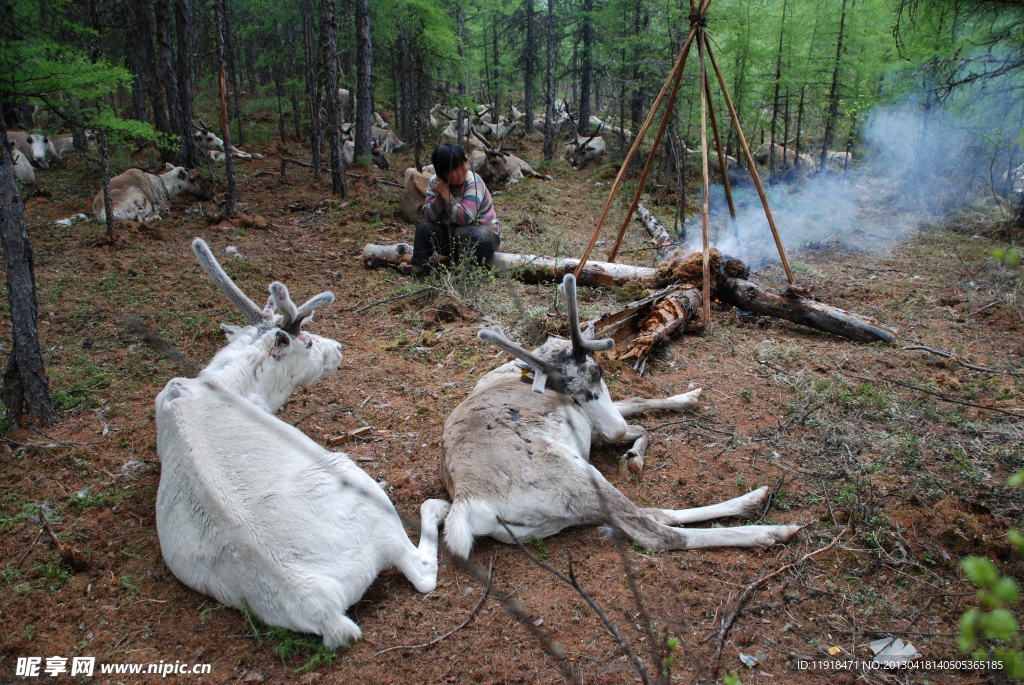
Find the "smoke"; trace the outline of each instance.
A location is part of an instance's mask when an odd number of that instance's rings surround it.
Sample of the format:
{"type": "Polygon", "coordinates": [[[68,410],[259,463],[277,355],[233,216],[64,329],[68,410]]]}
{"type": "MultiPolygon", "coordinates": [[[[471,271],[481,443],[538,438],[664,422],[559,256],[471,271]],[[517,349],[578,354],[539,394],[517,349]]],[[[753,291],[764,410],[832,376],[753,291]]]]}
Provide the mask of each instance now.
{"type": "MultiPolygon", "coordinates": [[[[803,177],[773,184],[763,177],[771,211],[787,253],[810,247],[886,253],[915,232],[923,222],[935,220],[980,201],[993,205],[993,192],[1021,199],[1008,191],[1012,170],[1024,160],[1018,145],[1008,144],[999,134],[998,122],[987,121],[983,108],[977,108],[968,115],[954,115],[952,103],[926,108],[906,100],[903,104],[876,107],[863,122],[859,144],[853,148],[853,163],[844,169],[841,163],[823,173],[812,173],[804,163],[803,177]]],[[[722,252],[740,257],[753,267],[779,258],[762,205],[751,181],[732,187],[738,216],[733,227],[721,184],[710,188],[711,240],[722,252]]],[[[699,214],[687,222],[687,247],[700,250],[702,243],[699,214]]],[[[820,155],[820,145],[801,149],[817,159],[820,155]]]]}

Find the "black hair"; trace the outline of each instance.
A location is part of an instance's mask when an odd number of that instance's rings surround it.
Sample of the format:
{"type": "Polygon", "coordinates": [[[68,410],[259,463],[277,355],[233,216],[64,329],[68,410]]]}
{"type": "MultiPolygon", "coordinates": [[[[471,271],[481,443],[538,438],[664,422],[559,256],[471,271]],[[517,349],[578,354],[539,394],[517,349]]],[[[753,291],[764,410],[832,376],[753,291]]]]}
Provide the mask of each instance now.
{"type": "Polygon", "coordinates": [[[448,174],[454,169],[467,162],[467,157],[462,147],[451,143],[447,143],[440,146],[434,150],[431,156],[431,160],[435,170],[435,174],[440,178],[447,179],[448,174]]]}

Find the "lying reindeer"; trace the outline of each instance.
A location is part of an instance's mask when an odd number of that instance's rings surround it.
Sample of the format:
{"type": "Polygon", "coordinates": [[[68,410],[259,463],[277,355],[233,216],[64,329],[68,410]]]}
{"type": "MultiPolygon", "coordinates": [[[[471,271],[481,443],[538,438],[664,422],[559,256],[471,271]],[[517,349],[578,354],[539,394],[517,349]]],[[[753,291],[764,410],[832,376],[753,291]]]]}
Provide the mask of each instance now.
{"type": "MultiPolygon", "coordinates": [[[[202,126],[194,124],[196,141],[203,150],[205,150],[210,159],[215,162],[224,161],[226,157],[223,140],[212,132],[212,128],[200,119],[202,126]]],[[[262,160],[263,156],[257,153],[246,153],[231,145],[231,153],[233,158],[243,160],[262,160]]]]}
{"type": "Polygon", "coordinates": [[[627,425],[625,418],[650,410],[681,411],[696,404],[700,390],[664,399],[612,402],[599,365],[588,356],[588,352],[612,349],[613,339],[595,340],[593,326],[581,335],[577,311],[575,278],[567,273],[562,286],[568,313],[571,341],[553,337],[532,353],[507,338],[498,326],[480,331],[479,337],[518,358],[484,375],[468,398],[455,409],[443,426],[441,480],[454,501],[445,523],[445,537],[450,552],[465,559],[470,554],[475,536],[488,535],[506,543],[514,542],[501,522],[505,521],[515,538],[550,536],[568,527],[612,523],[644,548],[656,550],[686,549],[720,546],[753,547],[789,541],[799,528],[785,525],[686,529],[683,524],[731,516],[750,516],[760,513],[769,494],[766,486],[721,504],[685,510],[640,509],[609,483],[589,461],[591,441],[596,438],[609,442],[634,441],[623,460],[634,473],[641,473],[649,436],[642,427],[627,425]],[[532,384],[526,373],[534,373],[532,384]]]}
{"type": "MultiPolygon", "coordinates": [[[[110,179],[111,196],[114,219],[120,221],[140,221],[146,224],[161,219],[160,212],[170,208],[172,198],[180,194],[187,194],[199,197],[205,196],[205,191],[199,179],[201,172],[197,170],[191,170],[166,163],[166,172],[159,175],[150,174],[138,169],[130,169],[121,174],[110,179]]],[[[104,198],[104,192],[101,188],[93,199],[93,211],[95,219],[101,223],[106,221],[106,212],[104,198]]]]}
{"type": "Polygon", "coordinates": [[[170,570],[186,585],[229,606],[245,605],[267,624],[323,636],[324,645],[333,648],[361,637],[360,627],[345,615],[383,569],[396,565],[421,593],[436,588],[438,528],[450,505],[434,498],[421,505],[422,524],[419,548],[410,542],[397,511],[380,486],[343,453],[332,453],[274,415],[297,386],[311,384],[335,371],[343,359],[339,342],[301,331],[316,308],[333,302],[333,294],[325,291],[297,308],[283,283],[272,283],[268,304],[262,311],[227,276],[204,242],[197,238],[192,248],[207,274],[246,317],[249,326],[222,326],[230,342],[195,379],[173,378],[155,400],[161,477],[156,506],[156,519],[162,554],[170,570]]]}
{"type": "Polygon", "coordinates": [[[499,183],[514,184],[528,176],[545,180],[552,180],[551,175],[543,175],[537,172],[526,162],[505,149],[506,138],[519,125],[516,121],[502,139],[498,149],[494,149],[474,128],[471,134],[483,145],[482,149],[470,152],[469,159],[470,168],[489,184],[499,183]]]}

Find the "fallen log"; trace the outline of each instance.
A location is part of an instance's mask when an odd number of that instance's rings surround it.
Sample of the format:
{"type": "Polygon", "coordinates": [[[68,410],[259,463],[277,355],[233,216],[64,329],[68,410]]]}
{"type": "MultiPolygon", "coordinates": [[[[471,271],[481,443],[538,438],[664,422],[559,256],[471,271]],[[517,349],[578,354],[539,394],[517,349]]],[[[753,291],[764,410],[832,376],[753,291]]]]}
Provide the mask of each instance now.
{"type": "MultiPolygon", "coordinates": [[[[579,262],[576,258],[556,259],[534,255],[497,252],[489,262],[490,266],[508,271],[511,276],[526,282],[560,282],[564,274],[573,272],[579,262]]],[[[580,285],[592,287],[622,286],[633,282],[647,288],[659,287],[659,280],[655,269],[616,263],[588,262],[577,280],[580,285]]],[[[364,266],[371,268],[382,266],[398,266],[411,261],[412,247],[407,242],[394,245],[368,245],[364,247],[362,255],[364,266]]]]}
{"type": "Polygon", "coordinates": [[[777,293],[750,281],[740,279],[727,278],[721,279],[716,294],[717,298],[740,309],[763,315],[777,317],[820,330],[863,342],[881,342],[891,343],[897,336],[898,330],[877,320],[840,309],[808,298],[777,293]]]}
{"type": "Polygon", "coordinates": [[[641,203],[637,205],[636,214],[636,220],[645,226],[647,231],[658,245],[661,258],[663,259],[679,248],[678,242],[671,237],[664,225],[656,216],[641,203]]]}
{"type": "MultiPolygon", "coordinates": [[[[579,259],[567,258],[557,259],[526,254],[503,253],[497,252],[490,260],[491,265],[498,268],[507,269],[510,275],[526,282],[560,282],[566,273],[573,273],[579,264],[579,259]]],[[[654,268],[615,263],[588,261],[577,277],[577,284],[592,287],[623,286],[627,284],[634,283],[646,288],[655,288],[662,285],[654,268]]]]}
{"type": "Polygon", "coordinates": [[[622,360],[634,359],[638,361],[650,355],[654,348],[674,334],[686,330],[690,322],[702,308],[702,299],[700,291],[694,287],[680,290],[675,290],[652,305],[639,323],[639,334],[631,340],[627,346],[613,348],[608,354],[610,358],[622,360]]]}
{"type": "MultiPolygon", "coordinates": [[[[742,310],[784,319],[819,330],[863,342],[893,342],[898,330],[876,320],[810,299],[805,291],[792,287],[785,293],[776,292],[744,279],[729,276],[730,270],[728,262],[723,273],[718,273],[715,297],[742,310]]],[[[672,294],[666,290],[608,315],[606,325],[630,323],[621,334],[613,335],[618,342],[624,342],[633,334],[649,336],[637,350],[656,344],[687,323],[694,315],[686,310],[694,300],[692,295],[672,294]],[[672,304],[660,304],[669,297],[672,304]]],[[[653,268],[614,263],[588,261],[578,279],[579,284],[591,287],[623,286],[632,283],[648,289],[664,287],[667,276],[680,270],[663,269],[661,274],[653,268]]],[[[526,282],[558,282],[578,265],[578,259],[557,259],[533,255],[498,252],[489,262],[494,267],[507,270],[510,276],[526,282]]],[[[411,260],[412,247],[405,243],[390,246],[368,245],[363,249],[363,263],[369,268],[386,265],[398,266],[411,260]]],[[[702,304],[698,294],[696,302],[702,304]]],[[[689,293],[688,289],[676,292],[689,293]]]]}

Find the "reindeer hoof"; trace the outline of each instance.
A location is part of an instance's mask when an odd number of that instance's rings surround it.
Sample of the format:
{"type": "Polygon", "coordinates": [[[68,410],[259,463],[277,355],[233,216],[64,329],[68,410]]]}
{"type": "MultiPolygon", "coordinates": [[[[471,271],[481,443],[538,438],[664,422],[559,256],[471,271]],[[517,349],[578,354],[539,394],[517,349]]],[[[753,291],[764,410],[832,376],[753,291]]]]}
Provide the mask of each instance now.
{"type": "Polygon", "coordinates": [[[630,471],[629,472],[628,460],[623,459],[618,462],[617,470],[618,476],[621,480],[628,480],[630,471]]]}
{"type": "Polygon", "coordinates": [[[644,467],[644,460],[642,456],[634,456],[628,460],[628,468],[636,477],[638,481],[642,478],[644,467]]]}

